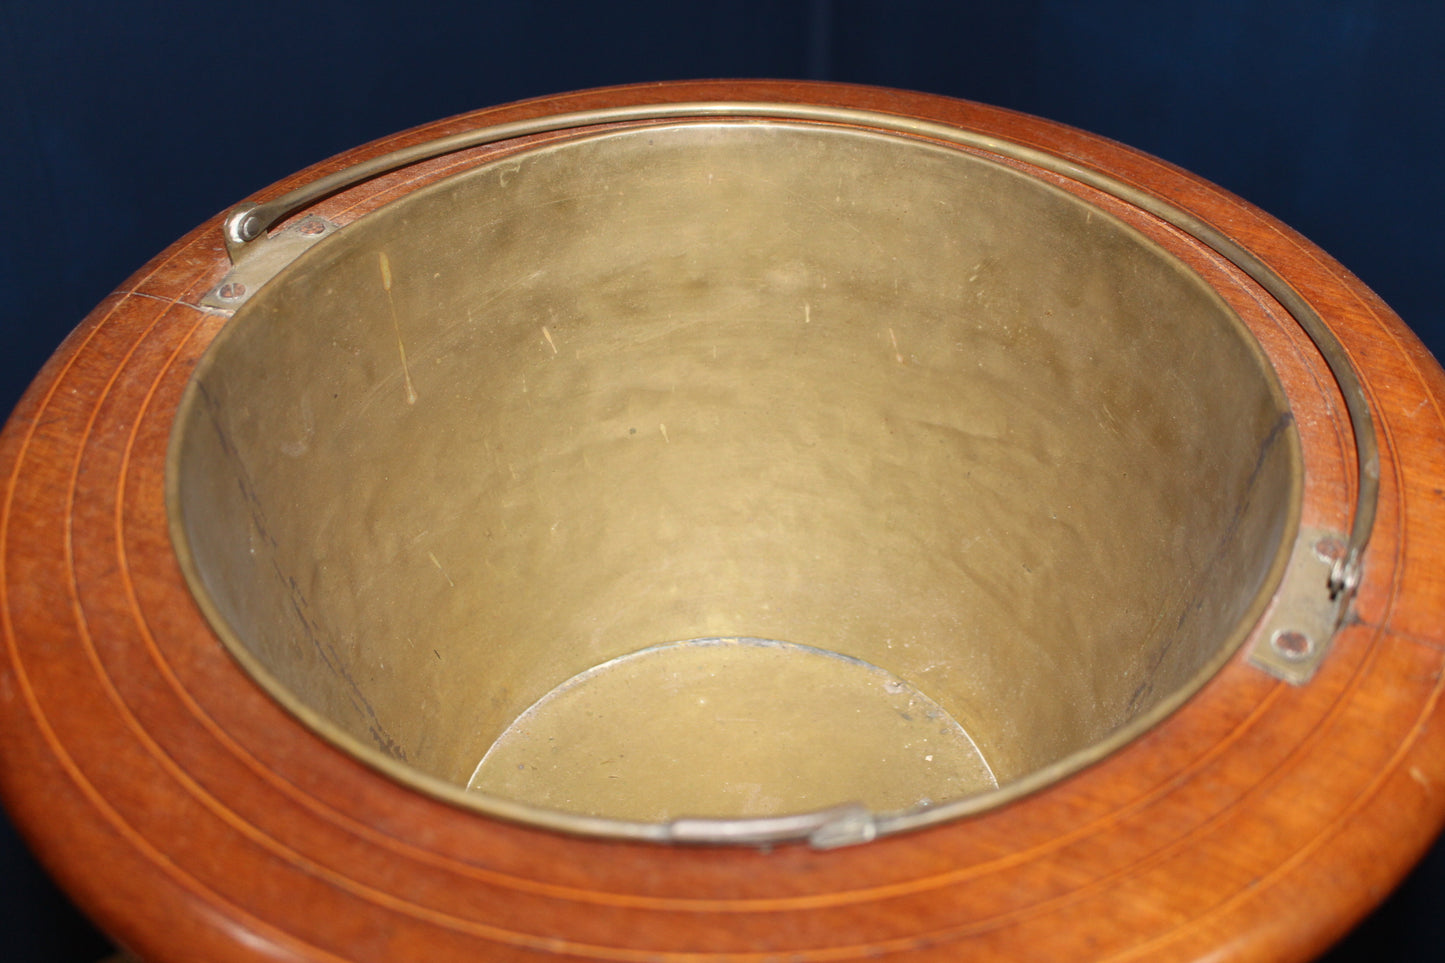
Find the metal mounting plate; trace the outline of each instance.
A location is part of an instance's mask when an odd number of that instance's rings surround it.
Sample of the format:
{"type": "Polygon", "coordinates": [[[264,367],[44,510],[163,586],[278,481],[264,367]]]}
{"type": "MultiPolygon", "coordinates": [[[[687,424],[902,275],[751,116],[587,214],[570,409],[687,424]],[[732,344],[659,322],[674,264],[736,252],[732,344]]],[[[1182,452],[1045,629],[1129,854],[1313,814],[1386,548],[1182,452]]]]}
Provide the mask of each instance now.
{"type": "Polygon", "coordinates": [[[244,303],[267,282],[315,243],[340,229],[338,225],[320,216],[312,215],[301,219],[270,236],[256,241],[248,246],[245,257],[235,264],[218,285],[207,292],[200,301],[202,308],[229,314],[244,303]]]}
{"type": "Polygon", "coordinates": [[[1343,533],[1305,527],[1296,542],[1278,594],[1278,600],[1250,645],[1249,661],[1256,667],[1292,685],[1303,685],[1313,677],[1328,651],[1333,635],[1344,619],[1350,596],[1348,591],[1332,592],[1330,580],[1333,567],[1346,550],[1347,538],[1343,533]]]}

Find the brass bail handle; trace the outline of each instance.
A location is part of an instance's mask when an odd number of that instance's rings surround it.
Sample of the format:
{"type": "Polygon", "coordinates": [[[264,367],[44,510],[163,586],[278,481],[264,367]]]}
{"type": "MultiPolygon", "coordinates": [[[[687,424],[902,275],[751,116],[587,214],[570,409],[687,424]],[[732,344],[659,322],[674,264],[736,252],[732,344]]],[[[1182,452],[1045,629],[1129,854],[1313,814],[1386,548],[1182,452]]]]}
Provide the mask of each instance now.
{"type": "MultiPolygon", "coordinates": [[[[1050,153],[988,135],[933,122],[874,111],[799,104],[752,102],[682,102],[577,111],[474,129],[424,142],[364,161],[265,202],[242,202],[224,219],[223,232],[228,254],[237,271],[268,243],[267,232],[287,216],[341,190],[396,169],[461,150],[529,135],[614,123],[714,118],[797,121],[861,127],[946,141],[1020,161],[1091,186],[1155,215],[1223,256],[1268,291],[1311,338],[1335,377],[1349,414],[1356,448],[1357,499],[1344,550],[1331,563],[1326,584],[1317,588],[1332,614],[1331,632],[1340,625],[1361,576],[1364,555],[1376,515],[1379,484],[1379,452],[1368,401],[1344,347],[1313,307],[1266,263],[1218,229],[1157,196],[1094,169],[1084,167],[1050,153]]],[[[246,284],[232,285],[232,293],[204,303],[223,310],[235,308],[291,259],[286,256],[249,273],[246,284]]]]}

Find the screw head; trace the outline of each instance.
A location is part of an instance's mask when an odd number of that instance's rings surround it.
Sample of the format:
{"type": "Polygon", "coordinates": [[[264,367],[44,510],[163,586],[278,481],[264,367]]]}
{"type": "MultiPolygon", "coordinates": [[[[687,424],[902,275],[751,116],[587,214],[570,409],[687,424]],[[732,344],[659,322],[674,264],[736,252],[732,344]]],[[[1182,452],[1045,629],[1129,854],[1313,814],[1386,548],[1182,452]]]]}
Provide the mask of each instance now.
{"type": "Polygon", "coordinates": [[[306,236],[314,236],[319,235],[325,232],[326,226],[324,222],[315,218],[309,218],[299,223],[296,228],[297,232],[306,236]]]}
{"type": "Polygon", "coordinates": [[[1279,630],[1271,637],[1271,646],[1279,656],[1290,661],[1299,661],[1307,658],[1314,652],[1315,646],[1312,638],[1304,633],[1294,630],[1279,630]]]}
{"type": "Polygon", "coordinates": [[[219,287],[216,291],[216,295],[219,299],[229,301],[238,300],[245,296],[247,288],[242,282],[226,282],[219,287]]]}
{"type": "Polygon", "coordinates": [[[1338,538],[1331,535],[1320,537],[1313,545],[1313,550],[1315,554],[1321,561],[1333,563],[1344,557],[1346,550],[1345,544],[1338,538]]]}

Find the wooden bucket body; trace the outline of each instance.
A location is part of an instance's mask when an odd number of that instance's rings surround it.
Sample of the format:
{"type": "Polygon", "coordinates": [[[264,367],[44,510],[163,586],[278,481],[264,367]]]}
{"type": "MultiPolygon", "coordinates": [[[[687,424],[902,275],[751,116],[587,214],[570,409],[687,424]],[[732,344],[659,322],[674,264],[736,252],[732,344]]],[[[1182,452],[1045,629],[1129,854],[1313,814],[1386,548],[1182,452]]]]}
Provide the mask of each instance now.
{"type": "Polygon", "coordinates": [[[1226,945],[1241,959],[1307,959],[1371,909],[1431,842],[1445,816],[1445,757],[1433,725],[1441,677],[1442,370],[1394,315],[1344,269],[1283,225],[1200,179],[1112,142],[1031,117],[928,95],[827,84],[711,82],[588,91],[479,111],[359,148],[257,195],[262,202],[395,150],[486,129],[503,133],[329,191],[252,241],[243,219],[205,224],[152,261],[86,319],[33,384],[0,438],[0,605],[3,798],[48,868],[102,926],[144,959],[1206,959],[1226,945]],[[606,676],[616,682],[546,729],[538,715],[606,676]],[[596,762],[636,746],[641,761],[622,779],[596,762]],[[570,757],[554,748],[601,732],[607,747],[570,757]],[[484,755],[501,775],[478,784],[484,755]]]}

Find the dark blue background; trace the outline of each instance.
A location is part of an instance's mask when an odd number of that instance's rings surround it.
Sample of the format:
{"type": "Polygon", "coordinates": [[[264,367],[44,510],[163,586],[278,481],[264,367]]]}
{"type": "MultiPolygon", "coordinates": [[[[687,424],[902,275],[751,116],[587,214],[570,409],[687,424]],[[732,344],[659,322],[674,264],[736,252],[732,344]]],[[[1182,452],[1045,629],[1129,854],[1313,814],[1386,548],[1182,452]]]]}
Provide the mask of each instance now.
{"type": "MultiPolygon", "coordinates": [[[[814,0],[810,2],[426,2],[422,0],[217,3],[0,2],[0,412],[8,410],[61,337],[127,275],[201,220],[295,169],[384,134],[476,107],[582,87],[660,79],[746,76],[844,80],[916,89],[985,101],[1066,122],[1142,148],[1204,175],[1277,215],[1335,255],[1382,295],[1439,355],[1445,346],[1445,313],[1436,294],[1445,200],[1437,175],[1445,123],[1445,3],[1374,0],[1286,0],[931,3],[920,0],[814,0]]],[[[0,961],[95,960],[106,946],[56,894],[10,834],[0,828],[0,961]]],[[[1330,960],[1438,960],[1445,956],[1445,925],[1435,907],[1445,892],[1445,856],[1438,852],[1330,960]]]]}

